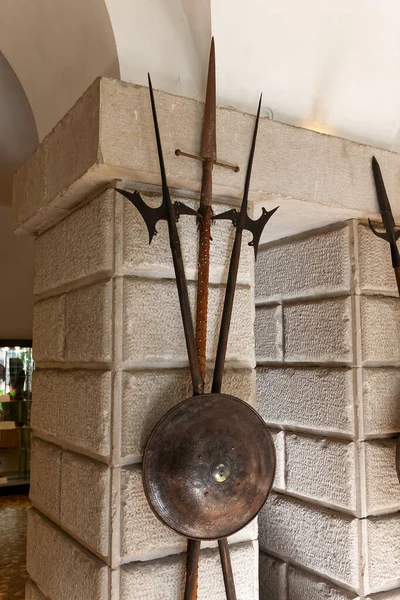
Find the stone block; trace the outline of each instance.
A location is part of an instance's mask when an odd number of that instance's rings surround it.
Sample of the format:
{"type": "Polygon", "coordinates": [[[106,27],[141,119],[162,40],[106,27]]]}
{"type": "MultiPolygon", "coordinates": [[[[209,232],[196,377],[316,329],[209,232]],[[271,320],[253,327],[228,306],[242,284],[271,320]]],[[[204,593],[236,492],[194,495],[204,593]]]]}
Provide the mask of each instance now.
{"type": "Polygon", "coordinates": [[[66,340],[65,357],[67,361],[98,362],[110,361],[112,357],[112,291],[112,282],[110,281],[75,290],[66,295],[66,340]]]}
{"type": "MultiPolygon", "coordinates": [[[[158,234],[151,244],[148,243],[148,230],[142,218],[136,208],[127,200],[123,200],[123,265],[125,272],[144,273],[151,273],[159,277],[174,277],[174,272],[169,242],[167,222],[160,221],[157,226],[158,234]]],[[[218,283],[227,279],[229,265],[229,259],[234,238],[235,230],[228,221],[216,220],[212,226],[212,239],[210,255],[210,281],[218,283]]],[[[196,221],[192,216],[182,215],[179,220],[178,227],[186,276],[190,279],[197,279],[198,229],[196,221]]],[[[253,276],[254,250],[245,242],[251,239],[249,232],[244,232],[239,268],[238,281],[249,285],[253,283],[253,276]]],[[[143,199],[149,206],[155,207],[161,205],[162,195],[144,193],[140,192],[143,199]]],[[[172,197],[172,201],[182,202],[193,209],[198,209],[199,202],[192,199],[179,197],[172,197]]],[[[214,204],[215,213],[219,214],[232,208],[229,204],[214,204]]]]}
{"type": "Polygon", "coordinates": [[[100,152],[98,144],[100,121],[100,112],[99,97],[101,80],[97,78],[81,97],[45,139],[40,148],[46,152],[46,186],[44,202],[47,204],[57,196],[62,197],[54,204],[69,207],[69,187],[78,180],[100,159],[100,152]]]}
{"type": "Polygon", "coordinates": [[[388,298],[376,296],[364,296],[360,298],[361,306],[361,330],[362,352],[362,360],[366,363],[377,363],[375,362],[391,363],[400,361],[400,345],[397,343],[400,336],[400,306],[397,298],[388,298]]]}
{"type": "Polygon", "coordinates": [[[89,204],[74,212],[54,227],[48,230],[35,239],[35,278],[34,289],[36,295],[85,278],[112,274],[114,255],[113,237],[114,219],[114,190],[108,190],[89,204]]]}
{"type": "Polygon", "coordinates": [[[269,368],[257,367],[256,373],[258,409],[265,422],[276,426],[285,425],[289,427],[299,427],[315,431],[326,431],[350,434],[354,433],[353,382],[353,374],[351,369],[343,368],[332,369],[310,368],[269,368]]]}
{"type": "Polygon", "coordinates": [[[33,395],[35,400],[32,405],[31,426],[37,434],[41,433],[63,443],[67,443],[79,449],[102,456],[109,456],[110,450],[111,408],[111,372],[87,371],[38,370],[34,372],[33,383],[33,395]]]}
{"type": "Polygon", "coordinates": [[[263,299],[276,300],[303,296],[342,292],[350,292],[350,251],[349,228],[347,224],[329,231],[315,231],[309,232],[301,237],[297,236],[263,246],[259,252],[255,268],[255,296],[258,301],[263,299]]]}
{"type": "MultiPolygon", "coordinates": [[[[193,394],[189,372],[185,369],[160,370],[123,372],[122,377],[122,413],[121,424],[122,446],[121,450],[122,456],[130,455],[136,459],[141,456],[145,444],[151,431],[161,417],[172,407],[193,394]]],[[[233,395],[254,404],[255,373],[251,370],[239,370],[227,369],[223,381],[222,392],[233,395]]],[[[206,378],[206,389],[210,390],[212,372],[207,369],[206,378]]]]}
{"type": "Polygon", "coordinates": [[[288,571],[288,588],[289,586],[288,600],[347,600],[352,600],[357,597],[347,591],[334,586],[303,571],[290,567],[288,571]]]}
{"type": "Polygon", "coordinates": [[[295,304],[285,305],[283,311],[284,333],[284,361],[303,362],[326,362],[330,363],[341,362],[351,363],[353,359],[352,336],[352,314],[350,297],[336,298],[295,304]]]}
{"type": "Polygon", "coordinates": [[[370,436],[378,434],[397,433],[400,429],[400,412],[398,407],[400,394],[400,369],[396,368],[362,368],[362,414],[364,434],[370,436]]]}
{"type": "MultiPolygon", "coordinates": [[[[121,177],[153,183],[159,182],[159,170],[147,88],[110,79],[102,78],[94,83],[68,114],[39,147],[39,153],[46,158],[44,178],[46,185],[45,194],[39,206],[52,204],[68,206],[79,203],[78,195],[85,197],[97,186],[121,177]]],[[[382,167],[389,197],[398,198],[397,172],[399,161],[397,154],[308,130],[289,126],[270,119],[261,119],[252,176],[251,189],[260,193],[278,195],[338,208],[338,214],[343,209],[377,213],[376,200],[370,165],[372,154],[376,155],[382,167]],[[272,157],[269,149],[273,147],[275,151],[272,157]]],[[[174,187],[199,190],[202,166],[198,163],[175,156],[174,151],[179,147],[195,151],[199,143],[204,105],[192,99],[184,98],[156,91],[155,94],[169,184],[174,187]]],[[[241,166],[239,174],[226,169],[214,169],[214,192],[236,198],[242,191],[255,116],[220,107],[217,115],[219,156],[241,166]]],[[[19,226],[32,231],[19,213],[21,199],[19,193],[15,198],[19,226]]],[[[26,170],[21,184],[35,172],[32,166],[26,170]]]]}
{"type": "Polygon", "coordinates": [[[283,361],[283,355],[282,307],[282,305],[276,306],[261,306],[256,308],[256,314],[254,326],[255,336],[255,349],[257,361],[283,361]]]}
{"type": "Polygon", "coordinates": [[[366,600],[400,600],[400,588],[398,588],[393,590],[386,593],[378,594],[374,594],[365,599],[366,600]]]}
{"type": "MultiPolygon", "coordinates": [[[[121,568],[120,600],[175,600],[183,596],[184,586],[184,569],[185,557],[181,555],[148,562],[137,562],[121,568]]],[[[258,600],[258,557],[257,544],[248,543],[231,547],[230,550],[233,574],[235,581],[237,596],[239,600],[258,600]]],[[[199,566],[198,600],[225,600],[226,597],[218,550],[205,549],[201,552],[199,566]]]]}
{"type": "MultiPolygon", "coordinates": [[[[375,292],[393,295],[398,295],[396,280],[392,266],[390,250],[389,244],[378,238],[374,235],[367,224],[356,222],[357,233],[358,237],[358,283],[361,293],[366,292],[375,292]]],[[[381,225],[374,223],[379,231],[381,225]]]]}
{"type": "Polygon", "coordinates": [[[34,510],[30,510],[28,517],[27,571],[46,596],[60,600],[108,600],[109,571],[107,566],[90,553],[86,551],[56,526],[34,510]]]}
{"type": "Polygon", "coordinates": [[[349,517],[334,511],[322,508],[318,508],[307,503],[279,495],[272,494],[259,514],[259,526],[260,546],[265,552],[270,552],[283,559],[288,558],[299,565],[313,570],[355,589],[359,587],[358,554],[359,535],[357,519],[349,517]]]}
{"type": "MultiPolygon", "coordinates": [[[[155,364],[170,362],[177,363],[187,362],[187,354],[175,282],[171,280],[142,280],[134,278],[124,278],[124,361],[155,364]]],[[[239,285],[236,292],[226,359],[233,362],[239,361],[246,363],[250,366],[254,366],[254,341],[253,330],[254,308],[251,288],[239,285]]],[[[207,357],[211,360],[215,357],[224,298],[224,288],[219,286],[211,286],[209,292],[209,311],[207,337],[208,344],[207,357]]],[[[195,295],[195,285],[189,283],[189,291],[192,307],[192,315],[195,295]]]]}
{"type": "Polygon", "coordinates": [[[309,499],[314,500],[355,511],[357,507],[356,488],[356,468],[355,463],[356,451],[354,442],[347,442],[320,437],[290,434],[286,433],[286,450],[285,454],[286,462],[286,487],[287,491],[309,499]]]}
{"type": "Polygon", "coordinates": [[[37,148],[27,159],[14,175],[13,186],[13,228],[18,229],[21,224],[33,217],[36,217],[42,208],[45,195],[45,155],[41,149],[37,148]]]}
{"type": "Polygon", "coordinates": [[[35,303],[34,310],[33,339],[33,357],[36,362],[61,361],[64,359],[65,351],[65,333],[66,329],[65,310],[65,296],[59,296],[35,303]]]}
{"type": "Polygon", "coordinates": [[[40,590],[35,584],[35,583],[30,580],[29,579],[26,583],[25,590],[25,600],[47,600],[40,590]]]}
{"type": "Polygon", "coordinates": [[[260,600],[287,600],[286,591],[287,593],[287,564],[263,552],[260,552],[259,559],[259,579],[260,589],[259,596],[260,600]]]}
{"type": "Polygon", "coordinates": [[[74,535],[89,548],[107,558],[109,551],[110,467],[98,462],[70,452],[64,452],[62,457],[61,476],[61,525],[74,535]]]}
{"type": "Polygon", "coordinates": [[[366,500],[366,514],[376,514],[383,511],[388,512],[396,512],[400,510],[400,486],[396,470],[396,451],[397,439],[381,440],[364,442],[361,445],[364,452],[365,468],[366,500]]]}
{"type": "Polygon", "coordinates": [[[284,490],[286,485],[285,468],[285,433],[282,431],[270,430],[274,442],[276,454],[276,469],[274,482],[273,487],[277,489],[284,490]]]}
{"type": "Polygon", "coordinates": [[[125,562],[137,560],[149,560],[174,553],[183,552],[186,548],[186,540],[161,523],[153,513],[144,494],[141,468],[135,465],[121,469],[121,556],[125,562]]]}
{"type": "Polygon", "coordinates": [[[47,443],[37,438],[33,438],[31,448],[30,481],[30,499],[33,505],[56,519],[60,519],[60,500],[61,478],[61,459],[62,451],[60,447],[52,444],[47,443]]]}
{"type": "Polygon", "coordinates": [[[400,571],[400,521],[398,513],[384,517],[372,517],[363,520],[365,547],[365,574],[364,589],[366,595],[383,591],[398,586],[399,575],[400,571]]]}

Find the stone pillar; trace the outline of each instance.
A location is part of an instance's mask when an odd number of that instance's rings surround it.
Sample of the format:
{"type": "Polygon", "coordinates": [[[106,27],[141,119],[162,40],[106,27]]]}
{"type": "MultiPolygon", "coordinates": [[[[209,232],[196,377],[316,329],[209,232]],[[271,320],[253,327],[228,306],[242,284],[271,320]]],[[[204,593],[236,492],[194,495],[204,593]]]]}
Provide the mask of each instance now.
{"type": "MultiPolygon", "coordinates": [[[[29,514],[27,564],[30,580],[25,598],[57,600],[179,600],[183,596],[185,540],[161,524],[151,511],[144,496],[140,466],[143,447],[153,426],[169,408],[191,395],[185,344],[165,222],[158,225],[159,233],[149,247],[147,229],[136,209],[113,189],[104,189],[105,178],[114,179],[117,168],[99,176],[91,162],[104,152],[107,142],[116,162],[124,162],[125,140],[99,117],[100,110],[115,115],[115,97],[102,94],[98,81],[43,143],[18,174],[15,183],[15,210],[17,226],[36,234],[35,247],[34,386],[32,416],[33,433],[31,495],[33,507],[29,514]]],[[[223,390],[255,403],[254,343],[253,250],[244,244],[227,358],[227,369],[223,390]]],[[[234,232],[229,223],[219,221],[213,228],[208,346],[208,360],[212,362],[215,355],[228,263],[234,232]]],[[[258,559],[257,526],[255,521],[230,539],[233,570],[240,600],[258,599],[258,559]]],[[[199,576],[199,600],[225,599],[222,573],[216,543],[202,545],[199,576]]],[[[130,86],[131,100],[119,114],[126,122],[146,116],[145,137],[136,140],[143,165],[154,156],[155,146],[148,99],[136,104],[137,94],[148,91],[130,86]]],[[[192,217],[182,217],[179,226],[192,303],[195,297],[197,223],[192,217]]],[[[155,206],[161,202],[160,189],[145,182],[147,176],[140,169],[143,199],[155,206]]],[[[161,107],[159,118],[163,139],[170,137],[176,124],[166,119],[161,107]]],[[[195,207],[198,201],[192,193],[189,198],[182,185],[178,198],[195,207]]],[[[105,83],[123,92],[127,89],[116,82],[105,83]]],[[[228,209],[219,199],[218,212],[228,209]]]]}
{"type": "Polygon", "coordinates": [[[261,557],[260,568],[261,596],[264,600],[375,599],[399,600],[400,596],[400,488],[395,469],[396,434],[400,429],[400,305],[388,245],[377,239],[362,221],[348,221],[332,227],[289,238],[264,246],[260,252],[256,270],[256,341],[258,402],[261,414],[276,433],[279,466],[274,493],[259,516],[261,557]]]}

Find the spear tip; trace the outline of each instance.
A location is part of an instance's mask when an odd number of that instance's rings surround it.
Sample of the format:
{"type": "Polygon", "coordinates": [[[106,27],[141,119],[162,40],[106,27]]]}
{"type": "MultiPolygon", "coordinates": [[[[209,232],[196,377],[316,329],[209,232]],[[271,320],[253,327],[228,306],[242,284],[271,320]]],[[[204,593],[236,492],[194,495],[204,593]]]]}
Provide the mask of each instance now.
{"type": "Polygon", "coordinates": [[[206,91],[205,105],[201,144],[201,154],[203,158],[208,158],[216,160],[216,85],[215,62],[215,53],[214,38],[212,38],[211,42],[209,58],[208,73],[206,91]]]}
{"type": "Polygon", "coordinates": [[[257,115],[257,119],[259,116],[261,111],[262,99],[262,92],[260,95],[258,106],[257,115]]]}

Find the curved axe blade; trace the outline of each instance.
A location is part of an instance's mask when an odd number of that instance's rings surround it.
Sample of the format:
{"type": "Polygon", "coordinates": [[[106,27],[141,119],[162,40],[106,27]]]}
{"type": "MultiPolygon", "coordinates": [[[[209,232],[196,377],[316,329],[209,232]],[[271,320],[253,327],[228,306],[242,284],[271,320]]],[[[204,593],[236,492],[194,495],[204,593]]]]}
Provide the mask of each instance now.
{"type": "MultiPolygon", "coordinates": [[[[161,220],[168,221],[169,216],[166,202],[163,198],[162,204],[158,207],[153,208],[146,204],[138,191],[132,192],[116,188],[117,191],[128,199],[139,211],[147,227],[149,236],[149,244],[151,244],[153,238],[157,233],[156,224],[161,220]]],[[[177,201],[173,203],[173,210],[175,217],[175,221],[178,222],[180,215],[188,215],[195,216],[199,219],[202,218],[199,212],[187,206],[181,202],[177,201]]]]}
{"type": "Polygon", "coordinates": [[[156,224],[161,220],[168,221],[168,216],[166,204],[164,200],[160,206],[155,208],[149,207],[143,200],[139,192],[138,191],[132,192],[116,188],[117,191],[128,199],[139,211],[147,227],[149,236],[149,244],[151,244],[153,238],[157,233],[156,224]]]}
{"type": "MultiPolygon", "coordinates": [[[[268,211],[262,206],[262,214],[256,221],[247,215],[245,217],[245,222],[242,229],[250,232],[253,236],[252,240],[247,244],[254,248],[255,259],[257,256],[258,248],[263,229],[271,217],[279,207],[276,207],[270,211],[268,211]]],[[[237,227],[238,225],[240,214],[236,209],[232,209],[223,213],[213,216],[213,220],[231,220],[233,226],[237,227]]]]}

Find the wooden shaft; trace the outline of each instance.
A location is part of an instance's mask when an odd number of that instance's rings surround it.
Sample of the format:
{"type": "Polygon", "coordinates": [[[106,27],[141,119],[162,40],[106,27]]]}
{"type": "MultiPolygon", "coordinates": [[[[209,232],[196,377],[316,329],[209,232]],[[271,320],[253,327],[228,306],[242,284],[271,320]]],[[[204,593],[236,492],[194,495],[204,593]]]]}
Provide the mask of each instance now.
{"type": "Polygon", "coordinates": [[[223,573],[225,588],[226,596],[227,600],[237,600],[235,589],[233,574],[231,563],[227,538],[223,538],[218,540],[218,544],[223,573]]]}
{"type": "Polygon", "coordinates": [[[204,384],[201,376],[200,369],[196,347],[195,335],[192,318],[187,284],[181,250],[180,241],[172,206],[169,196],[169,191],[167,187],[163,185],[163,194],[168,200],[167,204],[169,213],[168,227],[169,231],[170,245],[173,261],[182,319],[193,386],[193,395],[204,394],[204,384]]]}
{"type": "Polygon", "coordinates": [[[212,393],[220,393],[221,391],[228,340],[236,286],[239,263],[242,237],[242,230],[239,223],[236,229],[235,239],[231,257],[222,317],[220,329],[220,333],[217,350],[212,388],[212,393]]]}
{"type": "Polygon", "coordinates": [[[199,241],[198,264],[197,298],[196,315],[196,343],[201,375],[204,383],[206,366],[206,349],[207,327],[208,301],[209,275],[210,253],[211,225],[212,207],[211,209],[212,187],[212,170],[213,166],[211,160],[206,160],[203,164],[203,175],[202,182],[201,201],[199,209],[202,219],[199,224],[199,241]]]}
{"type": "Polygon", "coordinates": [[[188,539],[187,548],[186,578],[184,597],[184,600],[194,600],[197,598],[198,576],[198,566],[201,542],[198,540],[188,539]]]}

